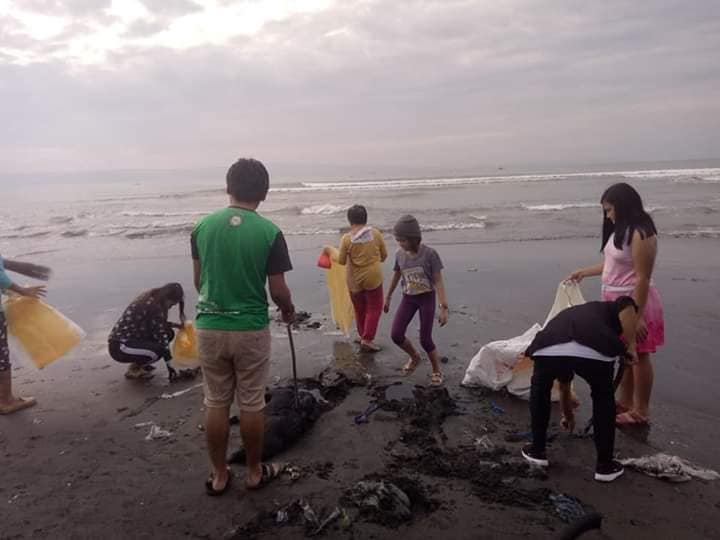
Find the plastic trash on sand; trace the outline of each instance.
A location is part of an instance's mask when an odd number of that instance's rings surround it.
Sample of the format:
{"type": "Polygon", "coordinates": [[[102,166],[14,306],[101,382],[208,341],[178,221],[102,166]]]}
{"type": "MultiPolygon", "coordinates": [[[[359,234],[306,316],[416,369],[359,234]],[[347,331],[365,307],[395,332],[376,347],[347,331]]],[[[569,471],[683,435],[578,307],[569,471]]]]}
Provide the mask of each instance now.
{"type": "Polygon", "coordinates": [[[541,328],[539,324],[535,324],[522,335],[505,340],[494,341],[483,346],[477,354],[472,359],[462,382],[462,386],[486,386],[496,391],[508,385],[513,377],[513,369],[518,362],[517,356],[528,347],[541,328]]]}
{"type": "MultiPolygon", "coordinates": [[[[327,284],[330,300],[332,319],[338,329],[342,331],[345,335],[349,335],[354,319],[354,311],[347,284],[347,271],[344,265],[336,264],[332,264],[330,268],[326,270],[327,280],[327,284]]],[[[333,248],[329,257],[334,261],[337,261],[339,253],[337,249],[333,248]]]]}
{"type": "MultiPolygon", "coordinates": [[[[524,399],[529,399],[530,383],[532,372],[532,361],[528,359],[518,360],[518,355],[525,351],[542,327],[536,323],[522,334],[513,338],[491,342],[483,346],[477,354],[471,360],[461,384],[465,386],[484,386],[496,391],[506,386],[510,393],[524,399]]],[[[545,320],[545,324],[560,312],[568,307],[585,303],[582,293],[578,284],[570,282],[563,282],[558,285],[554,302],[545,320]]],[[[553,390],[553,400],[557,401],[559,397],[556,384],[553,390]]]]}
{"type": "Polygon", "coordinates": [[[85,336],[85,332],[76,324],[51,306],[36,298],[20,296],[11,296],[3,304],[8,324],[8,331],[19,354],[30,359],[37,368],[43,368],[69,352],[78,345],[85,336]]]}
{"type": "Polygon", "coordinates": [[[172,433],[168,430],[163,429],[159,426],[155,424],[151,424],[150,430],[144,440],[149,441],[168,438],[172,436],[172,433]]]}
{"type": "Polygon", "coordinates": [[[183,328],[179,329],[176,334],[172,347],[172,354],[174,363],[187,366],[197,364],[198,360],[198,354],[196,333],[195,328],[192,322],[186,322],[183,328]]]}
{"type": "Polygon", "coordinates": [[[689,481],[694,478],[710,481],[720,479],[720,474],[713,470],[700,468],[685,460],[676,456],[659,453],[651,456],[646,456],[621,460],[623,465],[653,477],[676,483],[689,481]]]}

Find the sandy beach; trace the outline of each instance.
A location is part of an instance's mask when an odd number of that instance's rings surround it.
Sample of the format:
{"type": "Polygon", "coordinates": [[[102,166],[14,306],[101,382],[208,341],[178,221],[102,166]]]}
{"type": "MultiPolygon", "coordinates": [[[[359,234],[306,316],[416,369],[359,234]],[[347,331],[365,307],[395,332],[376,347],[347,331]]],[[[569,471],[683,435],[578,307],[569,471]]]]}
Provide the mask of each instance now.
{"type": "MultiPolygon", "coordinates": [[[[603,531],[585,538],[711,538],[719,536],[720,484],[697,481],[673,485],[631,471],[610,486],[593,483],[594,448],[591,440],[559,435],[548,452],[554,463],[546,478],[527,473],[518,458],[521,444],[505,441],[508,434],[529,429],[528,404],[500,393],[464,389],[458,385],[471,357],[483,343],[520,334],[534,322],[544,320],[559,280],[571,270],[598,257],[595,241],[574,240],[480,243],[431,234],[427,239],[442,255],[452,311],[450,325],[434,334],[443,355],[447,355],[446,387],[459,415],[426,415],[433,420],[419,423],[411,411],[383,407],[360,427],[352,421],[389,383],[402,382],[400,389],[430,382],[426,364],[407,380],[397,373],[403,358],[390,344],[388,317],[382,320],[379,341],[385,348],[374,359],[354,354],[353,348],[325,327],[296,333],[300,376],[311,379],[327,366],[369,374],[370,386],[356,386],[321,417],[302,441],[279,457],[297,467],[299,479],[285,478],[254,494],[241,489],[242,467],[235,467],[236,483],[223,499],[205,497],[202,484],[207,474],[201,390],[197,380],[168,384],[161,366],[154,380],[138,384],[123,379],[123,368],[105,356],[103,326],[108,328],[125,298],[148,283],[162,282],[167,274],[182,275],[189,287],[189,263],[180,245],[166,256],[107,264],[99,281],[95,269],[71,258],[57,262],[52,298],[90,331],[83,348],[41,372],[18,365],[13,376],[19,391],[39,397],[38,407],[0,420],[0,451],[6,468],[0,486],[0,538],[301,538],[302,523],[275,525],[276,510],[303,497],[321,515],[339,504],[354,518],[348,529],[341,529],[339,520],[323,533],[327,538],[490,538],[555,538],[565,525],[548,502],[549,494],[569,494],[603,515],[603,531]],[[394,527],[370,522],[344,503],[343,494],[361,479],[389,479],[414,489],[412,520],[394,527]],[[172,433],[166,439],[146,440],[151,422],[172,433]],[[190,391],[169,400],[159,397],[186,389],[190,391]],[[107,281],[115,284],[112,294],[104,294],[107,281]],[[482,447],[473,443],[484,436],[482,447]]],[[[720,255],[716,240],[662,238],[656,279],[666,307],[667,345],[655,356],[656,382],[652,405],[654,423],[648,433],[618,432],[616,450],[621,457],[634,457],[664,451],[690,460],[701,466],[720,470],[714,433],[720,414],[715,396],[720,377],[716,369],[720,255]]],[[[321,323],[329,311],[321,272],[313,266],[322,238],[290,244],[295,269],[289,277],[297,308],[311,312],[321,323]]],[[[281,326],[273,325],[272,383],[285,385],[291,372],[287,342],[281,326]]],[[[577,384],[582,401],[579,425],[589,416],[589,398],[583,382],[577,384]]],[[[598,282],[583,283],[586,299],[598,296],[598,282]]],[[[233,431],[234,447],[240,437],[233,431]]]]}

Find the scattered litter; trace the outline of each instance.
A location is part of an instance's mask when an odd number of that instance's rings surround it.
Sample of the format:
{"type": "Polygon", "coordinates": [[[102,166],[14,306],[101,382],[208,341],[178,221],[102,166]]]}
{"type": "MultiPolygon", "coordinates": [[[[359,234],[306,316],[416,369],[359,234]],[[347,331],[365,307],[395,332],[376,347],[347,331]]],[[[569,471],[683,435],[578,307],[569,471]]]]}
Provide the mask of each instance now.
{"type": "Polygon", "coordinates": [[[295,466],[287,465],[282,472],[282,474],[287,476],[292,482],[299,480],[302,474],[301,469],[295,466]]]}
{"type": "Polygon", "coordinates": [[[488,435],[482,435],[484,436],[475,439],[474,444],[475,448],[480,448],[484,450],[491,450],[495,448],[495,444],[492,441],[488,435]]]}
{"type": "Polygon", "coordinates": [[[320,524],[317,516],[311,506],[305,499],[300,499],[296,502],[302,511],[304,520],[306,524],[312,527],[317,528],[320,524]]]}
{"type": "Polygon", "coordinates": [[[446,364],[449,362],[449,358],[446,356],[444,356],[440,358],[441,363],[446,364]]]}
{"type": "Polygon", "coordinates": [[[289,515],[287,511],[282,509],[278,511],[276,517],[276,524],[281,525],[287,523],[289,520],[289,515]]]}
{"type": "Polygon", "coordinates": [[[345,336],[345,333],[341,331],[337,330],[339,331],[332,331],[324,332],[323,335],[326,336],[345,336]]]}
{"type": "Polygon", "coordinates": [[[315,536],[319,534],[329,525],[335,521],[342,516],[346,514],[344,510],[339,507],[335,507],[332,511],[318,526],[315,530],[311,532],[308,536],[315,536]]]}
{"type": "Polygon", "coordinates": [[[342,530],[348,530],[352,524],[352,520],[350,516],[344,508],[340,508],[341,512],[339,525],[342,530]]]}
{"type": "Polygon", "coordinates": [[[671,482],[686,482],[694,478],[710,481],[720,479],[720,474],[713,470],[700,468],[685,460],[679,457],[661,453],[650,456],[646,456],[621,460],[622,464],[650,476],[655,477],[671,482]]]}
{"type": "Polygon", "coordinates": [[[143,422],[135,424],[134,427],[136,428],[140,428],[149,426],[153,425],[153,422],[151,421],[146,421],[148,422],[143,422]]]}
{"type": "Polygon", "coordinates": [[[38,418],[34,418],[32,423],[35,425],[39,425],[43,423],[42,419],[38,418]]]}
{"type": "Polygon", "coordinates": [[[556,513],[562,521],[569,523],[583,517],[586,513],[586,512],[582,504],[577,498],[561,494],[550,494],[549,498],[553,506],[556,513]]]}
{"type": "Polygon", "coordinates": [[[381,481],[360,481],[348,491],[347,495],[349,500],[360,509],[362,513],[374,517],[376,521],[380,521],[386,524],[398,524],[410,520],[412,516],[410,500],[406,493],[392,483],[381,481]]]}
{"type": "Polygon", "coordinates": [[[361,415],[355,416],[354,421],[357,425],[363,424],[369,422],[369,416],[380,408],[380,405],[377,403],[371,403],[361,415]]]}
{"type": "Polygon", "coordinates": [[[504,408],[503,408],[493,401],[490,402],[491,411],[495,414],[500,415],[500,414],[504,414],[505,412],[504,408]]]}
{"type": "MultiPolygon", "coordinates": [[[[306,537],[311,537],[319,535],[331,524],[342,517],[341,527],[345,520],[350,521],[345,510],[340,507],[336,506],[328,513],[326,517],[322,518],[322,513],[315,511],[307,500],[302,498],[280,508],[272,514],[274,523],[276,526],[296,525],[301,522],[304,526],[306,537]]],[[[236,534],[241,531],[234,531],[236,534]]]]}
{"type": "Polygon", "coordinates": [[[162,399],[170,399],[178,397],[183,395],[195,389],[202,387],[204,384],[200,383],[185,389],[170,394],[164,393],[159,397],[162,399]]]}
{"type": "Polygon", "coordinates": [[[172,435],[171,431],[165,430],[154,424],[153,423],[148,434],[145,438],[146,441],[168,438],[172,435]]]}

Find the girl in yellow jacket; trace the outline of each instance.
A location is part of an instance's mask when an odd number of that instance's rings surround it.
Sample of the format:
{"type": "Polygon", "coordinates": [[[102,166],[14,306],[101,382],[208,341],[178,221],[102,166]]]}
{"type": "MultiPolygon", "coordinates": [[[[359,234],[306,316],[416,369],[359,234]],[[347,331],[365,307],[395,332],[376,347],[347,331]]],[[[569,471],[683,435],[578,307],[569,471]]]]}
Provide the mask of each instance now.
{"type": "MultiPolygon", "coordinates": [[[[356,319],[360,345],[363,352],[376,352],[381,349],[374,342],[384,303],[383,288],[383,272],[382,263],[387,259],[387,252],[382,233],[377,229],[368,225],[367,209],[360,205],[354,205],[348,209],[347,216],[351,229],[342,237],[337,262],[347,266],[347,280],[356,319]]],[[[327,246],[324,251],[329,254],[331,250],[327,246]]]]}

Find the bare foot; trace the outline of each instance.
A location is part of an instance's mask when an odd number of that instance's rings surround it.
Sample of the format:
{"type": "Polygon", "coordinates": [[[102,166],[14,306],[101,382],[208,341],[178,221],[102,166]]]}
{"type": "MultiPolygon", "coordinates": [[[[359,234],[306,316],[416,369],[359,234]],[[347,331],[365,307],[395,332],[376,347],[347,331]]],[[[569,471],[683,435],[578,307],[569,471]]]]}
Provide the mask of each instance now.
{"type": "Polygon", "coordinates": [[[369,352],[373,353],[378,352],[382,349],[372,341],[361,341],[361,350],[364,352],[369,352]]]}
{"type": "Polygon", "coordinates": [[[33,397],[13,397],[13,399],[7,403],[0,404],[0,414],[4,415],[11,414],[18,411],[35,406],[37,404],[37,400],[33,397]]]}
{"type": "Polygon", "coordinates": [[[414,372],[421,360],[421,357],[413,358],[411,357],[403,367],[402,370],[403,375],[409,376],[414,372]]]}

